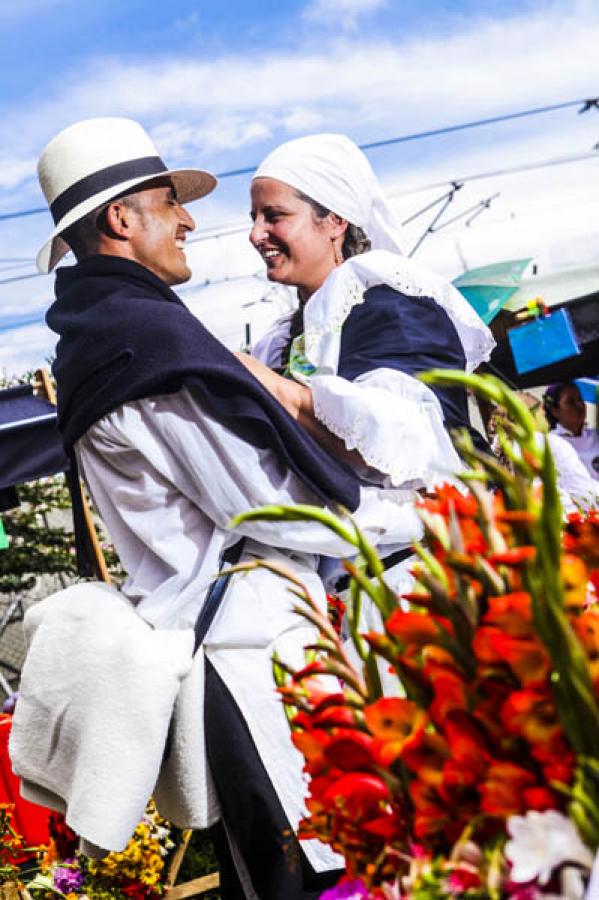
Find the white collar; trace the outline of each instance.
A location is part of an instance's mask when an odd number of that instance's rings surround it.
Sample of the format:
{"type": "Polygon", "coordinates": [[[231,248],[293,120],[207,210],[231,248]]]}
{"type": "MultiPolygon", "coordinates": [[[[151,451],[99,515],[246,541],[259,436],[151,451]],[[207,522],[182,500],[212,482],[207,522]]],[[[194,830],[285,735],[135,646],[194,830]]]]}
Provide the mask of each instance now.
{"type": "Polygon", "coordinates": [[[490,331],[459,291],[443,277],[425,269],[410,259],[385,250],[376,250],[352,257],[331,272],[321,287],[310,298],[305,307],[304,318],[305,356],[320,374],[336,374],[339,357],[341,329],[353,307],[364,301],[364,294],[370,287],[383,284],[409,296],[431,297],[445,310],[455,327],[463,347],[466,360],[466,371],[471,372],[489,358],[495,342],[490,331]]]}

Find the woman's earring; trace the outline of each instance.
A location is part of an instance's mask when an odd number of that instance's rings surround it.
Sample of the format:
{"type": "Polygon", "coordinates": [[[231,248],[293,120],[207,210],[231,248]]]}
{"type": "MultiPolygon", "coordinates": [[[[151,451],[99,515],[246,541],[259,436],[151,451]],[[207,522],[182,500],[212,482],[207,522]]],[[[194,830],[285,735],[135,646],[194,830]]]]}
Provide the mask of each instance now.
{"type": "Polygon", "coordinates": [[[333,248],[335,264],[336,266],[340,266],[343,262],[343,258],[339,248],[335,242],[335,238],[331,238],[333,248]]]}

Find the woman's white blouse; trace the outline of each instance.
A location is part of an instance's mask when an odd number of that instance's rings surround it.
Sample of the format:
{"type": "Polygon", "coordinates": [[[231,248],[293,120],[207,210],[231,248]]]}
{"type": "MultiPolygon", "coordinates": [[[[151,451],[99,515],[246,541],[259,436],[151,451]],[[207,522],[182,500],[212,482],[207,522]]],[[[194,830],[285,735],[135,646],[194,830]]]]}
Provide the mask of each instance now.
{"type": "MultiPolygon", "coordinates": [[[[437,483],[451,480],[463,467],[444,426],[441,405],[432,390],[411,376],[394,369],[381,368],[362,374],[352,382],[335,374],[315,374],[303,380],[312,390],[315,416],[330,431],[343,440],[348,450],[356,449],[371,469],[377,471],[382,487],[431,488],[437,483]]],[[[287,315],[278,320],[254,348],[254,355],[268,366],[278,368],[281,362],[281,354],[289,334],[291,316],[287,315]]]]}

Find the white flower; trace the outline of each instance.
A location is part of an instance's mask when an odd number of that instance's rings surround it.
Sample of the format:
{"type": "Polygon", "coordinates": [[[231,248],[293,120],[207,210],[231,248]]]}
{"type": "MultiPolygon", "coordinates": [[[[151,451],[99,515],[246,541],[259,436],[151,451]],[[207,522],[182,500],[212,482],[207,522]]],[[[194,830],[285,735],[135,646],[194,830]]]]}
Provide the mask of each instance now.
{"type": "Polygon", "coordinates": [[[561,813],[554,810],[542,811],[528,811],[525,816],[513,816],[508,819],[507,828],[511,838],[505,846],[505,854],[512,866],[510,877],[512,881],[519,883],[527,882],[537,879],[541,885],[547,884],[554,869],[566,862],[578,864],[589,870],[592,865],[594,856],[582,841],[572,821],[561,813]]]}

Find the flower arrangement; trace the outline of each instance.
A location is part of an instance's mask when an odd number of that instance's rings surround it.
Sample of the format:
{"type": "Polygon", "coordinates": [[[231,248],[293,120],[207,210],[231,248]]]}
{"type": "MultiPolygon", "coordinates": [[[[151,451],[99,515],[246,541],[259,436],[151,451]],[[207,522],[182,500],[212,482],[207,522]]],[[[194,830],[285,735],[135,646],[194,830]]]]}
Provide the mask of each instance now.
{"type": "Polygon", "coordinates": [[[5,898],[18,897],[23,893],[23,877],[28,873],[27,864],[35,860],[39,848],[26,846],[23,837],[19,835],[14,826],[14,803],[0,803],[0,896],[5,898]]]}
{"type": "Polygon", "coordinates": [[[163,876],[167,856],[174,846],[169,824],[159,816],[151,801],[127,846],[122,852],[113,852],[101,859],[91,860],[78,852],[78,837],[66,824],[63,817],[57,813],[50,813],[50,843],[41,857],[39,865],[39,874],[27,886],[30,893],[35,897],[51,898],[57,891],[69,900],[126,900],[151,900],[164,892],[163,876]]]}
{"type": "Polygon", "coordinates": [[[318,838],[343,855],[347,872],[339,885],[322,895],[322,900],[349,898],[534,900],[547,897],[582,898],[599,839],[599,513],[573,514],[564,526],[549,444],[539,443],[536,422],[524,404],[497,379],[436,371],[425,378],[443,385],[466,384],[508,412],[498,438],[509,467],[477,451],[466,434],[456,440],[469,465],[458,486],[446,484],[418,504],[426,539],[415,547],[414,591],[398,599],[386,584],[382,562],[356,526],[312,508],[263,508],[239,518],[312,518],[324,522],[356,548],[356,561],[344,563],[351,577],[348,625],[360,665],[356,666],[330,620],[293,576],[272,566],[291,581],[301,604],[296,609],[318,629],[319,637],[299,672],[275,659],[275,677],[290,722],[293,743],[304,756],[308,787],[307,814],[300,826],[300,838],[318,838]],[[360,633],[360,613],[363,602],[374,603],[382,618],[380,632],[360,633]],[[382,696],[380,665],[396,673],[396,695],[382,696]]]}

